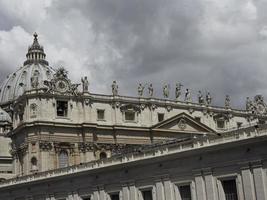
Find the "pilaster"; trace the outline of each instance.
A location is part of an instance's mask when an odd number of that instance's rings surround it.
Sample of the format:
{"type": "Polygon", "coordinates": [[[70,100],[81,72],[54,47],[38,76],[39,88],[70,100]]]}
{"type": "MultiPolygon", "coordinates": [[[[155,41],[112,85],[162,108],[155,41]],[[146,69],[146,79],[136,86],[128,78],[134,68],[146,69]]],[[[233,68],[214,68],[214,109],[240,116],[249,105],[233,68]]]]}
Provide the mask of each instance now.
{"type": "Polygon", "coordinates": [[[130,199],[129,196],[130,198],[129,193],[129,188],[127,184],[122,184],[122,199],[125,200],[130,200],[130,199]]]}
{"type": "Polygon", "coordinates": [[[246,200],[255,200],[255,193],[253,179],[249,165],[249,163],[242,163],[241,170],[241,174],[242,178],[243,188],[245,199],[246,200]]]}
{"type": "Polygon", "coordinates": [[[165,199],[163,183],[161,179],[157,179],[156,182],[155,186],[156,184],[156,199],[159,200],[163,200],[165,199]]]}
{"type": "Polygon", "coordinates": [[[206,200],[207,198],[206,196],[205,185],[201,170],[194,170],[194,173],[196,186],[197,200],[206,200]]]}
{"type": "Polygon", "coordinates": [[[252,163],[252,170],[254,178],[255,187],[256,193],[256,199],[259,200],[265,200],[267,199],[266,182],[266,175],[263,170],[261,161],[257,161],[252,163]]]}
{"type": "Polygon", "coordinates": [[[130,183],[129,185],[130,193],[130,200],[137,200],[137,190],[134,183],[130,183]]]}
{"type": "Polygon", "coordinates": [[[215,189],[216,189],[215,185],[215,181],[210,168],[206,168],[208,169],[204,169],[203,172],[204,177],[205,181],[206,188],[207,200],[217,200],[216,192],[215,189]]]}
{"type": "Polygon", "coordinates": [[[164,189],[165,199],[168,200],[174,200],[174,196],[173,185],[171,181],[167,178],[164,178],[163,181],[164,189]]]}

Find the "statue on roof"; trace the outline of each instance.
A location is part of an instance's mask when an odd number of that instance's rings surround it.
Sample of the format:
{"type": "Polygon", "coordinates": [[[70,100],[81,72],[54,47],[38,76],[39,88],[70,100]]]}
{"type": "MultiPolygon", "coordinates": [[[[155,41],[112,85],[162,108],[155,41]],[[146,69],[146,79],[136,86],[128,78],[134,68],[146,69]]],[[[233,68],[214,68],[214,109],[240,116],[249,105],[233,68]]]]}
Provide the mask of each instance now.
{"type": "Polygon", "coordinates": [[[78,88],[80,84],[71,84],[70,87],[70,91],[73,95],[78,96],[79,94],[78,88]]]}
{"type": "Polygon", "coordinates": [[[55,74],[56,77],[59,78],[65,78],[66,80],[68,73],[68,72],[64,67],[60,67],[60,69],[59,67],[55,74]]]}
{"type": "Polygon", "coordinates": [[[177,84],[176,82],[175,94],[176,100],[178,100],[181,94],[181,90],[183,85],[179,82],[177,84]]]}
{"type": "Polygon", "coordinates": [[[148,93],[150,97],[152,97],[154,92],[153,86],[151,82],[150,85],[148,87],[148,93]]]}
{"type": "Polygon", "coordinates": [[[51,81],[47,80],[44,81],[44,85],[48,87],[47,88],[46,93],[49,93],[55,90],[56,86],[55,84],[55,80],[53,78],[51,81]]]}
{"type": "Polygon", "coordinates": [[[226,95],[225,100],[225,106],[226,108],[230,108],[230,96],[228,95],[226,95]]]}
{"type": "Polygon", "coordinates": [[[198,100],[199,104],[204,104],[204,98],[202,93],[199,89],[198,96],[198,100]]]}
{"type": "Polygon", "coordinates": [[[168,98],[169,96],[169,92],[170,86],[167,84],[166,83],[163,87],[163,94],[164,98],[168,98]]]}
{"type": "Polygon", "coordinates": [[[89,91],[89,82],[87,76],[83,77],[85,78],[81,78],[82,86],[83,90],[83,94],[84,93],[89,91]]]}
{"type": "Polygon", "coordinates": [[[252,99],[251,101],[249,97],[247,97],[246,100],[246,110],[248,111],[252,111],[253,107],[253,104],[252,99]]]}
{"type": "Polygon", "coordinates": [[[187,102],[191,102],[192,100],[191,93],[189,89],[186,89],[185,94],[185,101],[187,102]]]}
{"type": "Polygon", "coordinates": [[[210,92],[206,92],[206,101],[207,105],[211,105],[212,99],[211,94],[210,96],[210,92]]]}
{"type": "Polygon", "coordinates": [[[112,92],[113,96],[117,96],[118,94],[118,86],[116,81],[114,80],[111,86],[112,88],[112,92]]]}
{"type": "Polygon", "coordinates": [[[142,85],[142,83],[139,83],[138,88],[138,94],[141,98],[143,96],[145,85],[142,85]]]}

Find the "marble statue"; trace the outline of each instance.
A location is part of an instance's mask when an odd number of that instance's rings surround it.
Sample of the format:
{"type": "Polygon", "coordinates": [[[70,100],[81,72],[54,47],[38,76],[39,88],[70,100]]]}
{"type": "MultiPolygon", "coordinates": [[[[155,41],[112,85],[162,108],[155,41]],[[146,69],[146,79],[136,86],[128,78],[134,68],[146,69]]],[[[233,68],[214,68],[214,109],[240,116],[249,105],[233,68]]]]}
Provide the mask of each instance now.
{"type": "Polygon", "coordinates": [[[31,78],[31,86],[36,89],[38,87],[39,83],[39,72],[36,70],[31,78]]]}
{"type": "Polygon", "coordinates": [[[112,92],[113,96],[117,96],[118,94],[118,86],[116,81],[113,81],[111,88],[112,86],[112,92]]]}
{"type": "Polygon", "coordinates": [[[189,90],[190,89],[186,89],[185,96],[185,101],[187,102],[191,102],[192,101],[191,94],[189,90]]]}
{"type": "Polygon", "coordinates": [[[209,92],[207,92],[206,95],[206,101],[207,105],[211,105],[212,100],[211,96],[209,92]]]}
{"type": "Polygon", "coordinates": [[[78,96],[79,95],[78,88],[80,84],[71,84],[70,89],[71,93],[76,96],[78,96]]]}
{"type": "Polygon", "coordinates": [[[85,78],[81,78],[82,85],[83,91],[84,92],[88,92],[89,90],[89,82],[87,78],[87,76],[83,77],[85,78]]]}
{"type": "Polygon", "coordinates": [[[198,100],[199,104],[204,104],[204,99],[203,95],[201,91],[199,91],[198,94],[198,100]]]}
{"type": "Polygon", "coordinates": [[[181,94],[181,90],[183,85],[180,83],[176,83],[175,95],[176,99],[177,100],[178,100],[181,94]]]}
{"type": "Polygon", "coordinates": [[[145,85],[142,85],[142,83],[139,83],[138,88],[138,94],[140,97],[143,96],[145,85]]]}
{"type": "Polygon", "coordinates": [[[230,107],[230,96],[228,95],[226,95],[225,100],[225,107],[228,108],[230,107]]]}
{"type": "Polygon", "coordinates": [[[251,111],[253,108],[253,103],[248,96],[246,99],[246,109],[247,111],[251,111]]]}
{"type": "Polygon", "coordinates": [[[164,98],[168,98],[169,96],[169,92],[170,86],[167,84],[166,83],[163,87],[163,94],[164,98]]]}
{"type": "Polygon", "coordinates": [[[148,86],[148,93],[150,97],[152,97],[154,92],[154,91],[152,83],[148,86]]]}
{"type": "Polygon", "coordinates": [[[56,87],[54,79],[50,80],[52,81],[46,80],[44,81],[44,85],[48,87],[47,88],[46,92],[49,93],[55,90],[56,87]]]}

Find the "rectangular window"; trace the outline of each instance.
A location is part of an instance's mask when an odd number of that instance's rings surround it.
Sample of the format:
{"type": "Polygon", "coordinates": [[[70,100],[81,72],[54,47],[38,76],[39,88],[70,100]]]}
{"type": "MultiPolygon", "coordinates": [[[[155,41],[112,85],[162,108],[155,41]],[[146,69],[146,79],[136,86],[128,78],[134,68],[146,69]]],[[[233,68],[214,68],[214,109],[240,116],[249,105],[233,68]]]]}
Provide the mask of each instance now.
{"type": "Polygon", "coordinates": [[[67,117],[68,113],[68,102],[66,101],[57,101],[57,116],[62,117],[67,117]]]}
{"type": "Polygon", "coordinates": [[[158,113],[158,122],[160,122],[164,120],[164,113],[158,113]]]}
{"type": "Polygon", "coordinates": [[[100,120],[104,120],[105,118],[105,110],[103,110],[99,109],[98,111],[97,109],[97,119],[100,120]]]}
{"type": "Polygon", "coordinates": [[[223,188],[225,196],[225,200],[238,200],[237,191],[236,185],[236,181],[234,180],[223,180],[222,183],[223,188]]]}
{"type": "Polygon", "coordinates": [[[126,111],[125,114],[125,121],[135,121],[135,112],[131,111],[126,111]]]}
{"type": "Polygon", "coordinates": [[[223,120],[218,120],[217,123],[217,128],[221,128],[221,129],[225,128],[225,121],[223,120]]]}
{"type": "Polygon", "coordinates": [[[120,194],[111,194],[110,197],[111,200],[120,200],[119,195],[120,194]]]}
{"type": "Polygon", "coordinates": [[[191,189],[190,185],[182,185],[184,186],[180,186],[178,187],[181,199],[182,200],[189,200],[193,199],[191,197],[191,189]]]}
{"type": "Polygon", "coordinates": [[[143,193],[142,194],[143,200],[153,200],[152,194],[152,190],[145,190],[141,192],[143,193]]]}

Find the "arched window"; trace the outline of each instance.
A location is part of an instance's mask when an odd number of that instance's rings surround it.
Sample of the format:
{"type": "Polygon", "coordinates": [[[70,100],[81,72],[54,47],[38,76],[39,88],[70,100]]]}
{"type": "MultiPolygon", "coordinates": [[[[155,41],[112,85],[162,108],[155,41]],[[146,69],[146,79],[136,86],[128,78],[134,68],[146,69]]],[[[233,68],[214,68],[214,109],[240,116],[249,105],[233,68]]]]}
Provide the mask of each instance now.
{"type": "Polygon", "coordinates": [[[107,158],[107,154],[105,152],[101,152],[99,156],[101,160],[102,159],[103,159],[107,158]]]}
{"type": "Polygon", "coordinates": [[[59,154],[59,168],[67,167],[68,165],[68,160],[69,162],[68,158],[68,154],[66,150],[61,150],[59,154]]]}
{"type": "Polygon", "coordinates": [[[38,170],[37,164],[37,160],[36,157],[32,157],[31,162],[31,166],[33,171],[38,170]]]}

